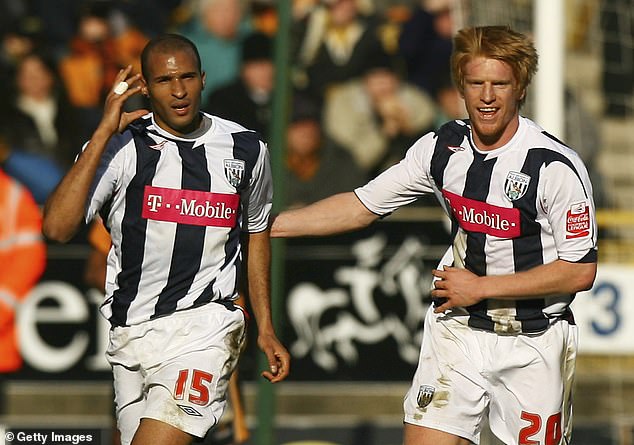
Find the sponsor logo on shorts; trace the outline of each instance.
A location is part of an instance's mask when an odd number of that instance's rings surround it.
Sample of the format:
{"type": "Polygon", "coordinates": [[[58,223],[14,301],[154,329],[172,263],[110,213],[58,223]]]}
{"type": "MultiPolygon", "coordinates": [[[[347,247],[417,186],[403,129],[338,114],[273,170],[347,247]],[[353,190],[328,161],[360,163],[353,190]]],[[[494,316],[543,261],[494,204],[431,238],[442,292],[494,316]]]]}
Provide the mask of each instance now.
{"type": "Polygon", "coordinates": [[[581,201],[582,202],[575,203],[568,209],[566,217],[566,239],[578,238],[588,236],[590,233],[590,211],[587,202],[581,201]]]}
{"type": "Polygon", "coordinates": [[[234,227],[237,219],[237,211],[239,204],[239,196],[235,194],[227,194],[206,192],[193,190],[185,190],[146,186],[144,193],[144,202],[141,216],[146,219],[201,226],[234,227]]]}
{"type": "Polygon", "coordinates": [[[192,416],[199,417],[203,417],[203,415],[191,406],[177,404],[178,407],[186,414],[192,416]]]}
{"type": "Polygon", "coordinates": [[[230,184],[235,187],[238,187],[242,181],[244,175],[245,167],[245,163],[243,160],[229,159],[224,159],[224,169],[225,175],[230,184]]]}
{"type": "Polygon", "coordinates": [[[495,206],[484,202],[471,199],[443,190],[443,195],[450,205],[453,214],[462,229],[473,232],[481,233],[502,238],[515,238],[521,235],[520,218],[520,214],[519,209],[495,206]]]}
{"type": "Polygon", "coordinates": [[[528,188],[531,177],[521,172],[509,171],[506,178],[504,186],[504,190],[505,194],[509,200],[514,201],[519,199],[524,196],[528,188]]]}
{"type": "Polygon", "coordinates": [[[420,385],[417,398],[417,403],[420,408],[424,408],[428,406],[431,402],[435,393],[435,387],[428,385],[420,385]]]}

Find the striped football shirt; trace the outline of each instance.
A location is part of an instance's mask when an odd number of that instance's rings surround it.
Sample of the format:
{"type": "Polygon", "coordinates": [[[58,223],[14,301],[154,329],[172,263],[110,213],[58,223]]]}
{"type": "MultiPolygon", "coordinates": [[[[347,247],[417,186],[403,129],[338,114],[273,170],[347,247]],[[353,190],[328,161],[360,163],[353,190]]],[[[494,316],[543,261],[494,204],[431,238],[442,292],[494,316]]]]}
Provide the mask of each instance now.
{"type": "Polygon", "coordinates": [[[267,148],[256,133],[230,121],[204,114],[203,128],[186,138],[173,136],[155,124],[152,114],[148,114],[111,139],[102,157],[87,205],[86,220],[90,221],[98,211],[111,234],[112,246],[108,257],[106,295],[101,311],[113,326],[128,326],[213,301],[236,298],[241,260],[240,231],[257,232],[267,229],[272,199],[272,181],[267,148]]]}
{"type": "MultiPolygon", "coordinates": [[[[377,215],[384,215],[416,200],[421,194],[434,193],[452,221],[452,245],[440,262],[439,269],[445,265],[466,268],[479,276],[510,274],[528,269],[560,259],[572,262],[595,262],[597,233],[591,184],[585,167],[577,154],[527,118],[520,117],[518,131],[505,146],[489,151],[478,151],[472,140],[469,121],[453,121],[419,139],[408,151],[404,159],[355,192],[365,206],[377,215]]],[[[550,295],[538,298],[515,300],[486,299],[471,307],[454,310],[451,314],[472,327],[502,333],[540,332],[556,319],[571,316],[569,305],[575,295],[550,295]]]]}

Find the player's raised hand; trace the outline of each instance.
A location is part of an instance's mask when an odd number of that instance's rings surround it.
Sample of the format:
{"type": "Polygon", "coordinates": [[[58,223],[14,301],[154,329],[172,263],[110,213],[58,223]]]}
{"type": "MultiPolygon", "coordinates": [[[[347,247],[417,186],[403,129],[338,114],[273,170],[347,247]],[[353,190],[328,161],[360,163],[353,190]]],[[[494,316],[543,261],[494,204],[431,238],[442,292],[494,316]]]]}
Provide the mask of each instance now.
{"type": "Polygon", "coordinates": [[[116,77],[113,87],[105,100],[103,116],[99,126],[112,134],[123,131],[129,123],[149,112],[148,110],[142,109],[129,112],[122,112],[123,105],[129,97],[140,92],[141,88],[140,80],[141,74],[130,75],[132,68],[130,65],[125,68],[120,70],[116,77]]]}
{"type": "Polygon", "coordinates": [[[258,345],[266,356],[269,364],[269,369],[261,373],[261,375],[271,382],[274,383],[284,380],[288,376],[290,369],[290,355],[286,349],[274,335],[259,335],[258,340],[258,345]]]}

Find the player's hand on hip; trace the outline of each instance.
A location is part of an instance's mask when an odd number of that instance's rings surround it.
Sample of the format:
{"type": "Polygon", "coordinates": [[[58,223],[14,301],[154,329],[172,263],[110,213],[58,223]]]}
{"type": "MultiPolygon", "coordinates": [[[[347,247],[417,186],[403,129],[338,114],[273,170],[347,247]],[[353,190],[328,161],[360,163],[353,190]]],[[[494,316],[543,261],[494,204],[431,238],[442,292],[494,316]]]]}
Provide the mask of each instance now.
{"type": "Polygon", "coordinates": [[[274,335],[259,335],[258,340],[258,345],[266,356],[269,365],[269,369],[262,372],[261,375],[272,383],[275,383],[283,380],[288,376],[290,369],[290,355],[286,349],[274,335]]]}
{"type": "Polygon", "coordinates": [[[99,126],[104,129],[109,131],[113,134],[116,132],[121,132],[130,123],[134,120],[148,113],[148,110],[143,109],[130,112],[123,112],[123,105],[129,97],[140,92],[142,87],[140,83],[141,74],[130,75],[132,68],[129,64],[127,68],[121,69],[117,75],[112,88],[105,101],[103,116],[99,126]]]}
{"type": "Polygon", "coordinates": [[[436,278],[434,282],[434,288],[431,293],[431,297],[445,300],[443,303],[434,309],[434,313],[441,313],[453,307],[467,307],[477,303],[482,299],[477,293],[479,289],[477,282],[479,277],[466,269],[444,266],[442,270],[433,270],[432,275],[436,278]]]}

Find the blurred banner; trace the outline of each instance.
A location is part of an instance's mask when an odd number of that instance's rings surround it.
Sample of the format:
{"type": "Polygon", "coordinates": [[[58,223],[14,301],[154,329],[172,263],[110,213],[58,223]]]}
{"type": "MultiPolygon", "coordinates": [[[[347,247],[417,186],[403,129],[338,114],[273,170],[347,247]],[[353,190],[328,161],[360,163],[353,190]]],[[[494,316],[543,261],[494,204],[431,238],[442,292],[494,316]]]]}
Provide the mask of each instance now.
{"type": "Polygon", "coordinates": [[[593,288],[589,291],[578,294],[572,306],[579,329],[580,352],[585,353],[615,355],[624,354],[634,354],[634,266],[630,265],[608,264],[599,264],[597,275],[593,288]]]}
{"type": "MultiPolygon", "coordinates": [[[[409,381],[417,363],[425,312],[429,304],[430,272],[444,252],[450,238],[443,221],[431,219],[427,221],[383,221],[363,231],[336,237],[289,240],[286,248],[285,309],[280,333],[294,358],[292,380],[301,381],[343,380],[409,381]]],[[[44,277],[20,309],[18,325],[25,366],[16,378],[29,379],[98,380],[112,378],[104,356],[110,326],[98,311],[104,296],[83,284],[83,270],[88,251],[87,244],[71,245],[53,245],[49,250],[49,263],[44,277]]],[[[580,330],[580,352],[604,354],[634,354],[634,267],[601,264],[594,289],[578,295],[573,307],[580,330]]],[[[248,370],[254,366],[249,349],[256,348],[253,336],[241,364],[242,376],[246,379],[257,373],[248,370]]]]}

